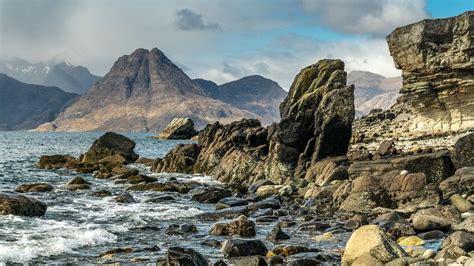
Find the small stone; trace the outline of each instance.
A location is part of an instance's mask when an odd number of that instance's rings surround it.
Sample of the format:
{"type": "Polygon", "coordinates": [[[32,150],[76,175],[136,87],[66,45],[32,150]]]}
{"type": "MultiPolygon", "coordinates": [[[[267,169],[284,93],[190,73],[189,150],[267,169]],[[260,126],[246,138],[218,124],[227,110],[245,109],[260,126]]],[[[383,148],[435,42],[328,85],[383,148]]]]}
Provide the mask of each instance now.
{"type": "Polygon", "coordinates": [[[291,238],[289,235],[282,230],[280,224],[276,224],[278,225],[275,225],[269,234],[268,234],[266,239],[270,241],[276,241],[287,240],[291,238]]]}

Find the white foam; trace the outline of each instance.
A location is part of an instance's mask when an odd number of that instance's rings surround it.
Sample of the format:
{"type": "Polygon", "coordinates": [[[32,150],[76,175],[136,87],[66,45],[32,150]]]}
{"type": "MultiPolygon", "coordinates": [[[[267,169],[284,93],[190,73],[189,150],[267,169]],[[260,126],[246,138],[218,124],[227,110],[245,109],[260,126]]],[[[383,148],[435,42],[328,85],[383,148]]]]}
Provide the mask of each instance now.
{"type": "Polygon", "coordinates": [[[0,234],[10,231],[8,235],[12,235],[16,236],[16,240],[12,241],[0,241],[0,262],[11,262],[24,263],[40,256],[47,256],[56,255],[64,253],[75,253],[76,249],[87,246],[93,246],[117,241],[117,236],[105,229],[101,228],[96,225],[84,224],[77,224],[69,222],[61,222],[50,220],[33,219],[33,225],[27,225],[20,227],[23,229],[0,229],[0,234]]]}

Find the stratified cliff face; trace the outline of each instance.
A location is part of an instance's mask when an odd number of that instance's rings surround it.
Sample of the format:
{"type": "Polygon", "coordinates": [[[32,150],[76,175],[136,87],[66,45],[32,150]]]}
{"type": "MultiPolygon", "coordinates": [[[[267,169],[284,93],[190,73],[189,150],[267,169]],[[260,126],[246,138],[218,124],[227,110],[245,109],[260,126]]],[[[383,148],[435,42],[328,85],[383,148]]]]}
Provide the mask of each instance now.
{"type": "Polygon", "coordinates": [[[405,95],[406,103],[413,115],[409,123],[410,131],[436,132],[457,131],[474,127],[474,12],[467,12],[458,16],[445,19],[426,20],[396,29],[387,38],[390,52],[394,59],[396,67],[402,70],[403,82],[401,93],[405,95]]]}
{"type": "Polygon", "coordinates": [[[296,77],[286,98],[280,107],[282,120],[264,129],[258,120],[246,119],[226,125],[215,123],[206,127],[199,135],[199,145],[185,145],[176,147],[154,166],[154,170],[160,172],[193,172],[211,174],[221,181],[236,184],[247,184],[259,179],[267,178],[276,183],[283,184],[287,182],[298,184],[307,175],[307,171],[317,162],[325,158],[346,155],[351,134],[352,122],[354,118],[354,86],[346,86],[346,74],[343,61],[337,60],[322,60],[315,64],[303,69],[296,77]]]}

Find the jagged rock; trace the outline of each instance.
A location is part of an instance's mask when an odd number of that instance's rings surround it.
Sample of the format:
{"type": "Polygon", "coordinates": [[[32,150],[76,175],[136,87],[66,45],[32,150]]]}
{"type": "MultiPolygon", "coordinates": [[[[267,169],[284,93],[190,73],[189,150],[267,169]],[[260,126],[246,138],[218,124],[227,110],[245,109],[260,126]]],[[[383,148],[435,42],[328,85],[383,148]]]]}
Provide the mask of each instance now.
{"type": "Polygon", "coordinates": [[[121,155],[129,162],[133,162],[138,159],[139,156],[134,152],[135,142],[124,136],[111,132],[107,132],[94,142],[88,151],[82,156],[81,161],[89,163],[95,163],[107,157],[114,155],[121,155]]]}
{"type": "Polygon", "coordinates": [[[474,250],[474,232],[456,231],[450,235],[444,240],[442,244],[442,248],[445,248],[451,246],[455,246],[459,247],[465,251],[468,252],[474,250]]]}
{"type": "Polygon", "coordinates": [[[198,252],[192,249],[188,248],[174,247],[170,247],[167,252],[165,262],[162,264],[168,266],[181,265],[185,265],[206,266],[209,264],[209,260],[202,255],[198,252]]]}
{"type": "Polygon", "coordinates": [[[276,224],[267,236],[267,240],[272,241],[276,241],[287,240],[291,238],[290,236],[281,229],[281,225],[280,224],[276,224]]]}
{"type": "Polygon", "coordinates": [[[89,186],[91,183],[87,181],[83,178],[81,176],[77,176],[75,177],[74,177],[70,180],[68,182],[65,187],[67,189],[72,191],[79,190],[90,189],[90,186],[89,186]]]}
{"type": "Polygon", "coordinates": [[[376,225],[365,225],[354,231],[346,245],[342,259],[342,262],[351,264],[360,257],[366,254],[373,256],[383,263],[386,263],[393,260],[407,255],[405,251],[376,225]]]}
{"type": "Polygon", "coordinates": [[[225,258],[231,258],[236,257],[256,255],[260,255],[265,256],[268,250],[264,243],[260,240],[250,240],[233,238],[225,241],[222,246],[221,250],[225,258]]]}
{"type": "Polygon", "coordinates": [[[397,239],[402,236],[407,236],[415,234],[413,226],[396,212],[392,212],[385,214],[381,215],[375,219],[372,223],[377,225],[386,232],[394,238],[397,239]]]}
{"type": "Polygon", "coordinates": [[[216,205],[216,210],[239,206],[243,206],[248,205],[248,201],[245,200],[240,198],[232,197],[227,197],[219,200],[216,205]]]}
{"type": "Polygon", "coordinates": [[[26,184],[20,185],[15,188],[15,192],[23,193],[26,192],[46,192],[50,191],[54,189],[50,184],[44,183],[34,183],[30,184],[26,184]]]}
{"type": "Polygon", "coordinates": [[[462,222],[454,226],[454,229],[460,231],[465,231],[469,232],[474,233],[474,216],[472,216],[466,219],[462,222]]]}
{"type": "MultiPolygon", "coordinates": [[[[347,153],[351,132],[351,125],[354,117],[353,86],[346,86],[346,75],[343,62],[339,60],[323,60],[302,70],[295,79],[288,96],[282,104],[280,110],[282,118],[281,122],[264,129],[258,120],[250,119],[245,119],[224,125],[217,122],[208,126],[199,133],[199,142],[197,147],[193,148],[198,154],[196,159],[196,153],[185,163],[171,169],[181,172],[210,174],[220,181],[246,187],[258,180],[269,180],[276,184],[284,184],[291,175],[302,179],[311,165],[324,158],[343,155],[347,153]]],[[[175,155],[183,149],[191,149],[189,145],[172,150],[162,161],[158,162],[155,171],[166,172],[171,168],[162,165],[177,165],[181,157],[175,155]]],[[[336,179],[344,175],[343,171],[336,174],[336,179]]]]}
{"type": "MultiPolygon", "coordinates": [[[[474,133],[471,133],[465,136],[464,136],[457,140],[454,146],[452,154],[453,161],[456,167],[456,168],[469,167],[474,167],[474,133]]],[[[474,18],[474,12],[473,15],[474,18]]]]}
{"type": "Polygon", "coordinates": [[[193,173],[193,167],[195,163],[200,150],[198,145],[194,144],[179,144],[169,152],[166,155],[162,160],[157,161],[157,163],[152,167],[152,171],[160,172],[177,173],[193,173]]]}
{"type": "Polygon", "coordinates": [[[159,137],[161,139],[189,139],[196,135],[198,133],[195,129],[193,120],[189,118],[174,118],[167,126],[164,130],[160,132],[159,137]]]}
{"type": "Polygon", "coordinates": [[[191,199],[197,201],[201,203],[216,203],[220,200],[227,197],[231,196],[231,191],[227,189],[215,187],[208,187],[204,188],[197,188],[193,190],[192,190],[188,193],[191,195],[191,199]]]}
{"type": "Polygon", "coordinates": [[[177,192],[182,194],[186,194],[187,193],[194,188],[200,184],[198,184],[190,182],[185,182],[169,181],[171,182],[160,183],[156,182],[150,183],[141,183],[132,185],[128,187],[128,190],[137,191],[148,191],[169,192],[177,192]]]}
{"type": "Polygon", "coordinates": [[[8,193],[2,192],[0,195],[0,215],[6,215],[29,216],[44,216],[47,209],[47,206],[43,203],[33,198],[24,196],[20,194],[16,193],[8,193]]]}

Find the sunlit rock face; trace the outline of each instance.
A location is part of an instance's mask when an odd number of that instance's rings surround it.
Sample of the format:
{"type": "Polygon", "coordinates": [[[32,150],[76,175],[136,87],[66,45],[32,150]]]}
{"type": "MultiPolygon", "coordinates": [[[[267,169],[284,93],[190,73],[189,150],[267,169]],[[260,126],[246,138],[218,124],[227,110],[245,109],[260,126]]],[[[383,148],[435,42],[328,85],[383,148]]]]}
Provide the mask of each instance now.
{"type": "Polygon", "coordinates": [[[405,104],[413,115],[408,124],[408,129],[412,131],[432,133],[436,132],[459,131],[474,127],[474,12],[467,12],[458,16],[444,19],[425,20],[394,30],[387,38],[390,52],[394,59],[396,67],[402,70],[403,82],[401,92],[404,96],[405,104]]]}

